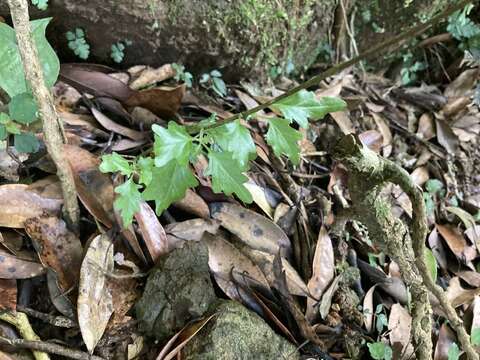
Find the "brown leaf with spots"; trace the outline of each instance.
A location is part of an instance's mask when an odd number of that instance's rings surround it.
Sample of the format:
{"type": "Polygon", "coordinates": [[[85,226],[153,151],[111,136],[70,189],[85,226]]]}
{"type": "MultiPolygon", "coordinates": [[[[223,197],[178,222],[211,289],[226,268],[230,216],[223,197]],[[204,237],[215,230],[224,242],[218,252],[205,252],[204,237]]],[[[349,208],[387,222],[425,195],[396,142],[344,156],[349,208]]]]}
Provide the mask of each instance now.
{"type": "Polygon", "coordinates": [[[0,287],[2,296],[0,298],[0,311],[5,310],[15,310],[17,302],[17,281],[14,279],[0,279],[0,287]]]}
{"type": "Polygon", "coordinates": [[[92,354],[98,342],[102,336],[105,330],[113,311],[113,303],[112,296],[107,286],[107,275],[113,272],[114,267],[113,250],[113,245],[108,234],[106,233],[97,236],[91,241],[81,266],[78,301],[77,306],[78,321],[83,340],[90,354],[92,354]]]}
{"type": "Polygon", "coordinates": [[[180,107],[182,99],[185,93],[185,85],[181,85],[174,88],[165,88],[161,87],[135,92],[125,101],[125,104],[130,107],[140,106],[149,110],[158,116],[168,118],[174,117],[180,107]]]}
{"type": "Polygon", "coordinates": [[[317,307],[316,306],[320,300],[323,294],[333,279],[335,274],[335,268],[333,247],[332,242],[325,227],[322,226],[319,233],[315,252],[312,267],[312,276],[307,285],[311,295],[313,298],[307,298],[307,304],[306,317],[312,324],[318,315],[317,307]]]}
{"type": "Polygon", "coordinates": [[[113,203],[114,197],[113,184],[109,175],[101,173],[98,167],[100,163],[100,159],[88,151],[76,146],[68,145],[64,145],[65,154],[68,160],[73,172],[76,187],[80,200],[90,213],[107,227],[112,227],[113,221],[113,203]]]}
{"type": "Polygon", "coordinates": [[[143,200],[140,204],[140,209],[134,216],[138,223],[140,231],[150,256],[155,264],[159,257],[168,253],[169,251],[169,246],[167,237],[164,228],[160,223],[157,216],[151,207],[143,200]]]}
{"type": "Polygon", "coordinates": [[[228,230],[240,238],[240,240],[255,250],[263,251],[271,254],[276,255],[280,249],[282,256],[289,259],[291,252],[291,244],[289,239],[282,229],[269,219],[257,213],[234,204],[224,202],[222,203],[210,203],[210,210],[211,216],[221,222],[221,226],[228,230]]]}
{"type": "Polygon", "coordinates": [[[42,265],[38,263],[24,260],[18,258],[4,251],[0,250],[0,279],[25,279],[30,278],[44,274],[46,269],[42,265]]]}
{"type": "Polygon", "coordinates": [[[65,292],[77,286],[79,277],[83,251],[82,245],[79,239],[75,234],[68,230],[64,221],[56,217],[37,217],[28,219],[25,223],[25,230],[32,240],[38,253],[40,260],[44,266],[51,269],[56,273],[59,286],[61,290],[65,292]]]}
{"type": "Polygon", "coordinates": [[[28,185],[18,184],[8,184],[0,186],[0,226],[14,228],[23,228],[25,220],[32,217],[40,216],[44,213],[54,215],[59,215],[63,201],[56,199],[45,198],[28,189],[28,185]]]}

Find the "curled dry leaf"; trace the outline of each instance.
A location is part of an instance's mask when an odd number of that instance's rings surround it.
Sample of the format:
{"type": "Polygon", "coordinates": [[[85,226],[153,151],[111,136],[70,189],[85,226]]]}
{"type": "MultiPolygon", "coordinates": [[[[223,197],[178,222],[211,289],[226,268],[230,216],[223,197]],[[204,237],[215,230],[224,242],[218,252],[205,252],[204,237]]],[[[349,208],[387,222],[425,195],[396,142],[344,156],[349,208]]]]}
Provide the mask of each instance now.
{"type": "MultiPolygon", "coordinates": [[[[16,310],[17,300],[17,283],[15,279],[0,279],[0,287],[2,294],[0,298],[0,312],[3,310],[16,310]]],[[[0,358],[1,360],[1,355],[0,358]]]]}
{"type": "Polygon", "coordinates": [[[444,225],[436,224],[436,228],[441,235],[445,240],[447,244],[452,251],[459,259],[468,263],[476,257],[476,250],[474,246],[468,246],[466,241],[462,233],[455,227],[451,225],[444,225]]]}
{"type": "Polygon", "coordinates": [[[25,279],[35,277],[44,274],[46,270],[41,264],[35,262],[23,260],[16,257],[4,251],[0,250],[0,279],[25,279]]]}
{"type": "Polygon", "coordinates": [[[413,346],[410,342],[411,325],[412,319],[410,315],[406,309],[399,304],[394,304],[391,308],[388,323],[388,330],[390,330],[389,338],[391,346],[396,349],[395,344],[400,344],[400,349],[402,350],[402,354],[403,358],[413,358],[414,352],[413,346]]]}
{"type": "Polygon", "coordinates": [[[68,230],[64,221],[56,217],[37,217],[28,219],[25,223],[25,230],[32,240],[38,253],[40,260],[44,266],[51,269],[56,273],[60,290],[65,292],[77,286],[82,258],[83,250],[82,245],[79,239],[75,234],[68,230]]]}
{"type": "Polygon", "coordinates": [[[375,289],[377,286],[376,284],[369,289],[365,295],[363,302],[364,324],[367,331],[369,333],[372,331],[374,322],[374,316],[375,312],[374,311],[373,296],[375,289]]]}
{"type": "MultiPolygon", "coordinates": [[[[273,273],[273,267],[274,255],[269,254],[258,250],[251,249],[245,246],[241,249],[262,271],[271,287],[275,287],[275,277],[273,273]]],[[[289,262],[285,258],[281,258],[282,264],[282,269],[285,274],[287,288],[290,294],[298,296],[309,297],[309,292],[308,287],[298,273],[289,262]]]]}
{"type": "Polygon", "coordinates": [[[312,276],[308,283],[308,287],[311,297],[307,298],[307,304],[306,317],[312,324],[319,312],[315,311],[316,305],[321,298],[324,292],[333,279],[335,274],[334,252],[332,242],[325,227],[323,225],[319,232],[312,267],[312,276]]]}
{"type": "Polygon", "coordinates": [[[108,322],[113,311],[113,305],[112,296],[107,286],[107,275],[113,272],[114,265],[113,254],[113,246],[107,233],[94,237],[88,248],[81,266],[78,301],[77,303],[78,321],[83,340],[89,352],[92,353],[95,347],[105,331],[108,322]]]}
{"type": "Polygon", "coordinates": [[[46,198],[39,195],[35,192],[28,189],[28,185],[18,184],[8,184],[0,186],[0,226],[14,228],[23,228],[25,220],[32,217],[40,216],[44,213],[54,215],[60,215],[61,207],[63,200],[46,198]]]}
{"type": "Polygon", "coordinates": [[[244,187],[245,186],[252,196],[253,200],[264,212],[270,219],[273,219],[273,215],[274,211],[267,199],[265,189],[252,181],[244,183],[244,187]]]}
{"type": "Polygon", "coordinates": [[[291,253],[291,244],[289,239],[280,227],[265,217],[237,205],[224,202],[222,203],[210,203],[210,212],[212,217],[220,221],[222,226],[240,238],[240,240],[253,249],[263,251],[275,255],[280,251],[283,257],[289,258],[291,253]]]}
{"type": "Polygon", "coordinates": [[[129,138],[135,141],[140,142],[146,138],[146,134],[142,132],[137,131],[121,125],[117,123],[92,106],[91,111],[97,121],[106,129],[129,138]]]}
{"type": "Polygon", "coordinates": [[[135,92],[125,101],[125,104],[130,107],[140,106],[149,110],[158,116],[166,118],[174,117],[181,105],[182,99],[185,93],[185,85],[181,85],[174,88],[156,88],[135,92]]]}
{"type": "Polygon", "coordinates": [[[169,253],[169,246],[167,237],[164,229],[152,208],[143,200],[140,204],[140,210],[135,214],[135,218],[138,222],[139,228],[150,256],[154,263],[155,263],[160,256],[169,253]]]}
{"type": "Polygon", "coordinates": [[[68,145],[64,145],[65,154],[68,160],[73,172],[76,187],[78,195],[81,201],[90,213],[107,227],[112,227],[113,223],[113,201],[114,197],[113,184],[109,175],[101,173],[99,169],[100,159],[95,156],[88,151],[76,146],[68,145]]]}
{"type": "Polygon", "coordinates": [[[239,293],[239,287],[233,280],[237,281],[242,285],[248,288],[256,288],[269,289],[269,283],[258,266],[238,249],[227,241],[221,237],[212,235],[206,232],[201,240],[207,244],[209,255],[209,266],[219,286],[231,299],[239,301],[243,300],[239,293]],[[234,280],[233,274],[237,275],[234,280]]]}
{"type": "Polygon", "coordinates": [[[459,277],[455,277],[450,280],[449,285],[446,292],[447,297],[451,304],[455,308],[465,304],[469,305],[473,300],[476,296],[480,294],[480,288],[472,289],[466,289],[461,286],[459,277]]]}

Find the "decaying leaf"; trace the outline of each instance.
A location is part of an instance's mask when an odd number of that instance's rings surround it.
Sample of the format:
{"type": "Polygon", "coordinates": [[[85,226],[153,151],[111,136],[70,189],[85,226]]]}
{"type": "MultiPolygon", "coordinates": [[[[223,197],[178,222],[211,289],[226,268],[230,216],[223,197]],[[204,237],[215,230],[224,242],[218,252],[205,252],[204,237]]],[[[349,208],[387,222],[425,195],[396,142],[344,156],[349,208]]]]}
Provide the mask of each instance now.
{"type": "Polygon", "coordinates": [[[41,275],[45,273],[45,268],[40,264],[35,262],[23,260],[16,257],[0,249],[0,279],[25,279],[41,275]]]}
{"type": "Polygon", "coordinates": [[[28,190],[28,185],[18,184],[8,184],[0,186],[0,226],[14,228],[23,228],[25,220],[32,217],[40,216],[45,213],[55,215],[60,215],[61,206],[63,202],[62,200],[45,198],[30,190],[28,190]]]}
{"type": "Polygon", "coordinates": [[[154,263],[156,262],[159,256],[167,254],[169,250],[169,246],[166,234],[155,213],[145,201],[140,202],[140,210],[135,214],[135,218],[138,222],[139,228],[144,240],[145,244],[154,263]]]}
{"type": "Polygon", "coordinates": [[[211,216],[221,222],[221,226],[225,228],[240,238],[246,244],[254,249],[266,252],[275,255],[280,250],[283,256],[288,259],[291,253],[291,247],[290,240],[280,227],[267,218],[243,207],[225,202],[226,203],[214,203],[210,204],[210,208],[211,216]]]}
{"type": "Polygon", "coordinates": [[[76,146],[68,145],[64,145],[65,154],[68,160],[73,172],[76,188],[81,201],[91,214],[109,228],[113,225],[113,203],[114,197],[113,184],[109,176],[99,171],[100,160],[88,151],[76,146]]]}
{"type": "Polygon", "coordinates": [[[113,254],[113,245],[107,233],[94,237],[89,246],[82,263],[81,268],[79,287],[79,293],[77,305],[78,320],[83,340],[89,352],[92,353],[98,342],[102,336],[113,311],[113,305],[112,296],[107,286],[107,275],[113,272],[114,265],[113,254]]]}
{"type": "Polygon", "coordinates": [[[307,307],[306,316],[309,321],[313,322],[317,316],[318,312],[315,310],[315,306],[321,298],[324,292],[333,279],[335,274],[335,268],[333,247],[332,242],[325,227],[322,226],[319,233],[312,266],[312,276],[308,283],[308,288],[311,295],[307,300],[307,307]]]}
{"type": "MultiPolygon", "coordinates": [[[[17,298],[17,281],[14,279],[4,279],[0,278],[0,287],[2,294],[0,298],[0,311],[5,310],[16,310],[17,298]]],[[[1,264],[0,267],[1,269],[1,264]]],[[[0,358],[1,360],[1,355],[0,358]]]]}

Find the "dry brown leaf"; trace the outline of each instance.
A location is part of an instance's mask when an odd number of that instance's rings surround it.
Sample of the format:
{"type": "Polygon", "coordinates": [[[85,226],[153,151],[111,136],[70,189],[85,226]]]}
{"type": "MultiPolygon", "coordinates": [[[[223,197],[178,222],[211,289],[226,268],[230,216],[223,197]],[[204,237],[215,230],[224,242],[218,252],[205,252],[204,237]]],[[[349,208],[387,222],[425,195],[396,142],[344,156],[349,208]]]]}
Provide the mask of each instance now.
{"type": "Polygon", "coordinates": [[[210,211],[212,217],[220,221],[222,226],[240,238],[240,240],[255,250],[260,250],[275,255],[280,251],[284,257],[289,258],[291,251],[291,244],[289,239],[280,227],[267,218],[240,206],[224,202],[225,203],[214,203],[210,204],[210,211]]]}
{"type": "MultiPolygon", "coordinates": [[[[20,164],[8,154],[3,145],[0,145],[0,178],[2,177],[10,181],[18,182],[19,178],[18,173],[19,166],[20,164]]],[[[9,146],[9,152],[14,155],[22,162],[28,159],[29,155],[24,153],[18,153],[14,146],[9,146]]]]}
{"type": "Polygon", "coordinates": [[[436,227],[438,231],[444,239],[449,247],[452,251],[459,259],[463,261],[468,262],[476,258],[476,248],[473,246],[468,246],[468,245],[463,235],[457,228],[453,226],[448,224],[444,225],[436,224],[436,227]]]}
{"type": "Polygon", "coordinates": [[[480,288],[480,273],[473,271],[462,271],[455,274],[457,276],[463,280],[468,284],[471,286],[476,288],[480,288]]]}
{"type": "Polygon", "coordinates": [[[474,289],[465,289],[461,286],[459,277],[455,277],[450,280],[449,285],[446,292],[447,297],[449,301],[454,308],[465,304],[469,305],[473,300],[476,296],[480,294],[480,288],[474,289]]]}
{"type": "Polygon", "coordinates": [[[263,211],[270,219],[273,219],[273,213],[274,211],[267,199],[266,194],[264,188],[258,185],[251,180],[243,184],[245,186],[252,196],[253,200],[263,211]]]}
{"type": "Polygon", "coordinates": [[[444,246],[442,242],[439,238],[438,233],[436,228],[433,228],[432,232],[429,234],[428,239],[428,243],[433,254],[438,264],[442,269],[447,270],[448,265],[447,260],[447,258],[444,246]]]}
{"type": "Polygon", "coordinates": [[[135,218],[138,222],[139,228],[150,256],[155,264],[159,257],[168,253],[169,251],[169,246],[167,237],[164,229],[152,208],[143,200],[140,204],[140,210],[135,214],[135,218]]]}
{"type": "Polygon", "coordinates": [[[140,106],[149,110],[160,117],[169,118],[174,117],[180,107],[182,99],[185,93],[185,85],[181,85],[174,88],[156,88],[135,92],[125,101],[125,104],[130,107],[140,106]]]}
{"type": "Polygon", "coordinates": [[[61,183],[56,175],[50,175],[42,179],[36,181],[28,185],[28,190],[36,193],[43,197],[53,199],[63,200],[63,195],[61,187],[61,183]]]}
{"type": "Polygon", "coordinates": [[[238,249],[227,241],[221,237],[212,235],[206,232],[202,239],[208,247],[209,255],[209,266],[220,288],[232,299],[242,302],[243,298],[239,294],[240,289],[236,282],[238,281],[242,285],[246,287],[269,289],[269,285],[267,280],[258,266],[238,249]],[[235,274],[239,275],[234,278],[231,277],[235,274]]]}
{"type": "Polygon", "coordinates": [[[81,201],[90,213],[107,227],[112,227],[113,223],[113,201],[114,197],[113,184],[109,175],[101,173],[99,169],[100,159],[88,151],[76,146],[68,145],[64,145],[65,154],[68,160],[73,172],[76,187],[78,195],[81,201]]]}
{"type": "Polygon", "coordinates": [[[61,291],[66,292],[77,286],[82,259],[83,251],[82,245],[79,239],[75,234],[68,230],[64,221],[56,217],[36,217],[26,220],[25,225],[25,230],[32,240],[38,253],[40,260],[44,266],[51,269],[56,273],[59,287],[61,291]]]}
{"type": "Polygon", "coordinates": [[[175,76],[176,72],[171,64],[166,64],[156,68],[146,67],[138,76],[137,78],[130,83],[130,88],[137,90],[156,83],[166,80],[175,76]]]}
{"type": "Polygon", "coordinates": [[[457,341],[455,335],[448,325],[444,323],[441,325],[437,342],[435,349],[434,356],[434,360],[449,360],[448,353],[448,349],[449,351],[451,345],[457,341]]]}
{"type": "Polygon", "coordinates": [[[388,323],[388,330],[390,330],[389,339],[393,348],[396,343],[398,343],[401,345],[400,349],[402,349],[402,358],[408,359],[414,356],[414,350],[412,345],[410,342],[411,325],[412,319],[408,311],[403,307],[399,304],[394,304],[391,308],[388,323]]]}
{"type": "Polygon", "coordinates": [[[307,302],[306,319],[313,323],[318,313],[315,309],[318,302],[321,298],[324,292],[333,279],[335,274],[335,269],[334,254],[332,242],[325,227],[323,225],[319,232],[312,267],[312,276],[307,285],[313,300],[311,297],[307,298],[307,302]]]}
{"type": "Polygon", "coordinates": [[[434,123],[433,119],[431,115],[427,113],[423,113],[425,114],[422,114],[419,120],[417,132],[417,136],[418,136],[425,140],[429,140],[436,136],[436,132],[434,123]]]}
{"type": "Polygon", "coordinates": [[[25,279],[35,277],[44,274],[46,270],[41,264],[34,262],[23,260],[0,249],[0,279],[25,279]]]}
{"type": "Polygon", "coordinates": [[[458,139],[451,127],[445,120],[436,118],[435,120],[437,137],[438,142],[443,146],[448,153],[453,154],[455,153],[458,147],[458,139]]]}
{"type": "Polygon", "coordinates": [[[475,68],[473,69],[469,69],[460,74],[456,79],[447,86],[444,92],[444,95],[449,98],[454,98],[464,96],[470,90],[474,87],[478,79],[479,69],[475,68]]]}
{"type": "Polygon", "coordinates": [[[375,130],[368,130],[359,134],[358,136],[362,143],[369,148],[374,151],[378,153],[379,153],[382,148],[383,142],[383,137],[381,133],[375,130]]]}
{"type": "Polygon", "coordinates": [[[374,112],[371,113],[371,114],[383,138],[382,151],[384,157],[388,157],[391,153],[393,148],[392,146],[392,142],[393,138],[390,128],[382,115],[374,112]]]}
{"type": "Polygon", "coordinates": [[[171,224],[168,224],[165,228],[166,233],[174,236],[182,240],[187,241],[200,241],[202,238],[204,233],[207,232],[213,235],[216,235],[218,231],[220,225],[218,221],[209,219],[198,218],[175,223],[171,224]]]}
{"type": "MultiPolygon", "coordinates": [[[[0,279],[0,287],[2,296],[0,298],[0,312],[3,310],[16,310],[17,300],[17,281],[14,279],[0,279]]],[[[1,269],[1,264],[0,267],[1,269]]]]}
{"type": "Polygon", "coordinates": [[[336,112],[330,113],[335,122],[339,127],[343,134],[348,135],[346,134],[354,133],[354,127],[347,111],[338,111],[340,112],[336,112]]]}
{"type": "Polygon", "coordinates": [[[107,286],[107,275],[113,272],[114,267],[113,250],[113,245],[107,233],[95,237],[91,242],[85,255],[81,268],[79,287],[79,293],[77,305],[78,321],[83,340],[90,354],[92,354],[98,342],[102,336],[113,311],[113,305],[112,296],[107,286]]]}
{"type": "Polygon", "coordinates": [[[469,96],[462,96],[462,97],[454,98],[449,100],[447,104],[444,106],[442,110],[444,115],[448,118],[453,117],[461,111],[467,108],[471,101],[469,96]]]}
{"type": "Polygon", "coordinates": [[[127,127],[119,124],[114,121],[94,107],[90,109],[96,120],[106,129],[129,138],[135,141],[139,142],[143,141],[147,137],[146,133],[134,130],[127,127]]]}
{"type": "Polygon", "coordinates": [[[8,184],[0,186],[0,226],[14,228],[22,228],[26,219],[33,217],[40,216],[43,214],[60,215],[61,207],[63,200],[46,198],[39,195],[35,192],[28,189],[28,185],[18,184],[8,184]]]}
{"type": "Polygon", "coordinates": [[[207,203],[196,193],[191,189],[187,189],[184,197],[180,200],[176,202],[172,205],[186,212],[206,219],[210,217],[210,212],[207,203]]]}

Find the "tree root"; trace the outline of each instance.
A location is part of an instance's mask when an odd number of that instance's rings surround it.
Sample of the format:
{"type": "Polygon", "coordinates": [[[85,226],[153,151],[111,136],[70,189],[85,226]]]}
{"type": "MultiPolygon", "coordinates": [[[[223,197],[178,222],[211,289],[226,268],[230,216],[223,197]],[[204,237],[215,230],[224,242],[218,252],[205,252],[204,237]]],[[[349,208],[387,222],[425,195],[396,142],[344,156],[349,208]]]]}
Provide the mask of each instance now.
{"type": "Polygon", "coordinates": [[[353,205],[352,210],[355,219],[363,223],[367,228],[370,236],[375,243],[379,245],[388,256],[397,263],[404,279],[412,294],[412,333],[417,359],[428,360],[432,359],[432,348],[431,331],[432,327],[431,310],[428,291],[432,292],[438,299],[449,321],[456,332],[461,345],[469,360],[480,360],[478,356],[470,342],[469,337],[460,319],[441,288],[437,286],[432,278],[425,261],[425,239],[428,231],[426,219],[426,215],[422,192],[413,182],[407,172],[392,162],[382,158],[374,152],[363,146],[360,141],[353,135],[347,135],[338,144],[335,149],[335,158],[343,163],[349,171],[349,177],[348,186],[353,205]],[[392,214],[389,202],[380,195],[381,190],[387,182],[399,185],[410,198],[413,206],[413,221],[410,232],[406,225],[392,214]]]}

